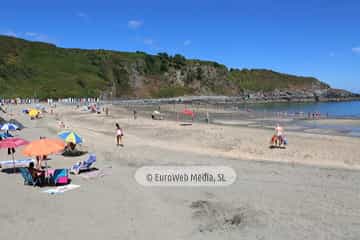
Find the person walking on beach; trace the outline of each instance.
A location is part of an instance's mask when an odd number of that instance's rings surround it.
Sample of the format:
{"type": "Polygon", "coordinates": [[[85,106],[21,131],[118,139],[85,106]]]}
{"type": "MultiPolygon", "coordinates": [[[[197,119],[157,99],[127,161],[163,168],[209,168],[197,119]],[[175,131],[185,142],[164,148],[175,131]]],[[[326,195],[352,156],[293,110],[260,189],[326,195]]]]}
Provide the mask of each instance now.
{"type": "Polygon", "coordinates": [[[116,134],[117,146],[122,146],[122,147],[124,146],[122,142],[122,138],[124,134],[123,135],[123,130],[119,125],[118,123],[114,124],[116,125],[116,134]]]}
{"type": "MultiPolygon", "coordinates": [[[[8,148],[8,155],[14,154],[15,152],[15,148],[8,148]]],[[[6,134],[5,136],[8,137],[12,137],[12,136],[9,132],[7,129],[6,134]]]]}
{"type": "Polygon", "coordinates": [[[280,142],[280,144],[282,144],[284,139],[283,137],[283,133],[284,131],[283,127],[281,127],[279,123],[278,123],[276,127],[275,128],[275,133],[277,138],[280,142]]]}

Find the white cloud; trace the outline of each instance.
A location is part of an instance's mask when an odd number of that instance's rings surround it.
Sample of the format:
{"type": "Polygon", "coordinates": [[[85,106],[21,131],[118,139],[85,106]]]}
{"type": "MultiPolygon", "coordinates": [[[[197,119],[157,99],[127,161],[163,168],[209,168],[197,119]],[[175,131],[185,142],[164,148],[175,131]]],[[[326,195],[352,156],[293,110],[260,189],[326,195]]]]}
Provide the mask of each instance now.
{"type": "Polygon", "coordinates": [[[90,17],[87,13],[83,12],[78,12],[77,11],[76,16],[84,22],[89,23],[91,19],[90,18],[90,17]]]}
{"type": "Polygon", "coordinates": [[[144,39],[143,43],[144,41],[144,44],[149,45],[153,45],[154,43],[153,39],[149,38],[145,38],[147,39],[144,39]]]}
{"type": "Polygon", "coordinates": [[[30,39],[36,41],[52,43],[53,43],[57,42],[53,39],[51,39],[48,35],[40,33],[32,32],[25,32],[24,35],[30,39]]]}
{"type": "Polygon", "coordinates": [[[37,36],[37,33],[31,32],[26,32],[25,35],[30,37],[34,37],[37,36]]]}
{"type": "Polygon", "coordinates": [[[49,37],[48,35],[44,34],[38,34],[35,36],[35,40],[45,42],[52,42],[52,41],[49,37]]]}
{"type": "Polygon", "coordinates": [[[360,47],[354,47],[353,49],[352,47],[352,52],[358,54],[360,54],[360,47]]]}
{"type": "Polygon", "coordinates": [[[185,40],[183,44],[185,46],[189,46],[191,43],[191,41],[189,40],[185,40]]]}
{"type": "Polygon", "coordinates": [[[131,29],[136,29],[140,28],[143,24],[143,21],[137,20],[131,20],[129,21],[128,22],[128,27],[131,29]]]}
{"type": "Polygon", "coordinates": [[[77,11],[76,16],[82,18],[87,18],[88,16],[86,13],[82,12],[78,12],[77,11]]]}

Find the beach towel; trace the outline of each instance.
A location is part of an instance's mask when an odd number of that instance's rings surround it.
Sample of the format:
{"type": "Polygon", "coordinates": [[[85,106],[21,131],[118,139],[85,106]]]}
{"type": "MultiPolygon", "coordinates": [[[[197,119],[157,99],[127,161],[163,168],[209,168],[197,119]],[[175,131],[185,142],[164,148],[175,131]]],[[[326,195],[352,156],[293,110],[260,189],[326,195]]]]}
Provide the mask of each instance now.
{"type": "Polygon", "coordinates": [[[42,191],[44,193],[53,194],[51,195],[56,194],[61,194],[67,191],[75,189],[80,187],[80,185],[68,184],[70,185],[56,187],[54,188],[47,189],[42,191]]]}

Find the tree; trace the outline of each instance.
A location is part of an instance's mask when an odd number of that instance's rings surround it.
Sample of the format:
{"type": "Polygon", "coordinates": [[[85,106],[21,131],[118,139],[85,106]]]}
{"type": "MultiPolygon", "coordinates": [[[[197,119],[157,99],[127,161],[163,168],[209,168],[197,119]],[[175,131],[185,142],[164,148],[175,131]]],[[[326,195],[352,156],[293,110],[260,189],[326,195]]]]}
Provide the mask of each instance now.
{"type": "Polygon", "coordinates": [[[170,59],[169,55],[165,52],[161,52],[157,54],[162,60],[169,60],[170,59]]]}
{"type": "Polygon", "coordinates": [[[174,63],[179,66],[185,65],[186,62],[186,58],[183,56],[179,54],[175,54],[173,58],[174,63]]]}

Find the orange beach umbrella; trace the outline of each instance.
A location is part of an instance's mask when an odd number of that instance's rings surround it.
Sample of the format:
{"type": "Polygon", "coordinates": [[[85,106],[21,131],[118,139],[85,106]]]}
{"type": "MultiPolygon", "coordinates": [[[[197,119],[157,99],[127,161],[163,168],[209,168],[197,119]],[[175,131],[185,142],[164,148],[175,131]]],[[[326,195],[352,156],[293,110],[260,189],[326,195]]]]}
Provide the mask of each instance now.
{"type": "Polygon", "coordinates": [[[48,139],[44,139],[36,140],[31,142],[23,149],[22,153],[27,156],[40,156],[54,154],[61,152],[65,147],[65,143],[62,141],[58,139],[48,139]]]}

